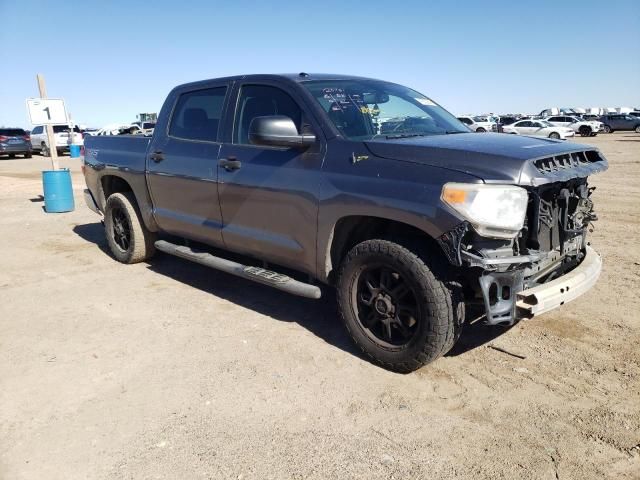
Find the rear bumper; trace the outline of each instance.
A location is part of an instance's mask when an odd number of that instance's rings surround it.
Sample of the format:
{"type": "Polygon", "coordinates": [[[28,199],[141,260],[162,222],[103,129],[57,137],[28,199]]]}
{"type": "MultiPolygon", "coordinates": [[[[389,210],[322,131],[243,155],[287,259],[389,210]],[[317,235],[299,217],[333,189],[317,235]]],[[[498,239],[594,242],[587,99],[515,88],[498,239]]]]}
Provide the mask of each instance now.
{"type": "Polygon", "coordinates": [[[84,189],[84,199],[86,204],[89,209],[93,211],[93,212],[102,216],[102,214],[99,209],[89,189],[84,189]]]}
{"type": "Polygon", "coordinates": [[[518,318],[530,318],[559,307],[581,296],[594,286],[600,275],[602,268],[602,260],[600,255],[591,247],[587,245],[585,258],[577,267],[564,275],[552,281],[517,293],[516,298],[517,314],[518,318]]]}
{"type": "Polygon", "coordinates": [[[31,145],[27,144],[19,144],[15,145],[11,144],[0,144],[0,153],[27,153],[32,151],[31,145]]]}

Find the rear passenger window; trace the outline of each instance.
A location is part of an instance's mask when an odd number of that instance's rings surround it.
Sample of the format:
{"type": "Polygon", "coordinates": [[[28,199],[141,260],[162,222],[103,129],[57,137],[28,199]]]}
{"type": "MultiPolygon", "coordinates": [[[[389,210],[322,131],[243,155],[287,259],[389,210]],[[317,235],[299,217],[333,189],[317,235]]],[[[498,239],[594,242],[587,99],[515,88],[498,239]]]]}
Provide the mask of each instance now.
{"type": "Polygon", "coordinates": [[[286,93],[281,89],[274,87],[262,85],[248,85],[242,87],[238,102],[234,125],[234,143],[239,144],[250,144],[248,137],[249,127],[253,118],[261,116],[282,115],[286,116],[292,119],[299,131],[301,127],[302,115],[301,110],[294,100],[286,93]]]}
{"type": "Polygon", "coordinates": [[[38,126],[34,128],[31,133],[34,134],[41,134],[43,132],[43,128],[42,126],[38,126]]]}
{"type": "Polygon", "coordinates": [[[168,135],[185,139],[216,142],[217,138],[226,91],[226,86],[189,92],[180,95],[172,116],[168,135]]]}

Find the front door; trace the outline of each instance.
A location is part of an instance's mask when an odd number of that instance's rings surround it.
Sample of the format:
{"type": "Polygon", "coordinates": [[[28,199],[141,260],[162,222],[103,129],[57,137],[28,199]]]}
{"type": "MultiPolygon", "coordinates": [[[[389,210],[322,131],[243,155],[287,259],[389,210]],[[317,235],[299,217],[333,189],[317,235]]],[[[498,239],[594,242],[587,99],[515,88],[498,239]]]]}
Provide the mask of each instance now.
{"type": "Polygon", "coordinates": [[[216,245],[222,245],[221,228],[222,224],[218,193],[217,161],[220,149],[218,138],[219,125],[223,113],[228,86],[222,84],[176,94],[170,119],[168,124],[158,125],[147,161],[148,171],[148,184],[154,207],[154,217],[163,231],[216,245]]]}
{"type": "MultiPolygon", "coordinates": [[[[324,148],[319,136],[317,143],[305,149],[257,146],[250,143],[248,137],[248,129],[254,117],[274,115],[285,115],[291,118],[301,132],[312,128],[299,100],[275,85],[261,84],[241,84],[239,88],[236,108],[228,141],[223,144],[220,154],[219,177],[219,192],[223,222],[223,240],[229,249],[261,258],[274,263],[297,268],[315,275],[316,257],[316,237],[318,210],[319,175],[324,148]]],[[[319,135],[321,129],[315,128],[313,133],[319,135]]]]}

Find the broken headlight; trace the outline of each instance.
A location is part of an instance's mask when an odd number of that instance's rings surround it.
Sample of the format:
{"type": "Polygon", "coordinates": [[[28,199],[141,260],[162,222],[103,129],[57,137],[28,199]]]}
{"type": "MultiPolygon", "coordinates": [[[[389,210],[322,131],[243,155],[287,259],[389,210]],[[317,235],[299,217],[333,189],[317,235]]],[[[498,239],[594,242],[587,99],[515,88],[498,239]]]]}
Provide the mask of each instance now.
{"type": "Polygon", "coordinates": [[[480,235],[495,238],[514,238],[523,226],[528,200],[527,190],[516,186],[505,185],[470,184],[460,183],[446,183],[443,188],[441,197],[442,201],[451,207],[471,223],[474,228],[480,235]]]}

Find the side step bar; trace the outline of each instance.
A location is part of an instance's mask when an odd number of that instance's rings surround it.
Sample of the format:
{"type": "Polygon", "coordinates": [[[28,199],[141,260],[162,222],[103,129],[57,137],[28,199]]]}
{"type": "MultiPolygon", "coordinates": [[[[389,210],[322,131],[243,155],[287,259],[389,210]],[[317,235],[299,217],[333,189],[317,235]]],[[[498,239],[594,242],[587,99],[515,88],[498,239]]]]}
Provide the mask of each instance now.
{"type": "Polygon", "coordinates": [[[230,274],[250,280],[296,295],[308,298],[317,299],[321,298],[321,289],[317,286],[295,280],[285,275],[281,274],[258,267],[248,266],[216,256],[206,252],[192,250],[190,247],[174,244],[163,240],[155,241],[155,247],[160,251],[183,258],[208,267],[223,271],[230,274]]]}

